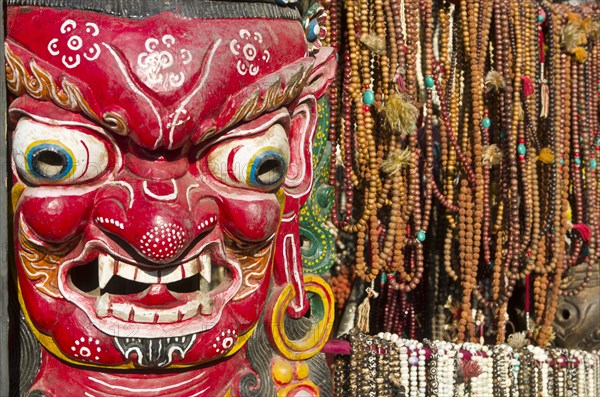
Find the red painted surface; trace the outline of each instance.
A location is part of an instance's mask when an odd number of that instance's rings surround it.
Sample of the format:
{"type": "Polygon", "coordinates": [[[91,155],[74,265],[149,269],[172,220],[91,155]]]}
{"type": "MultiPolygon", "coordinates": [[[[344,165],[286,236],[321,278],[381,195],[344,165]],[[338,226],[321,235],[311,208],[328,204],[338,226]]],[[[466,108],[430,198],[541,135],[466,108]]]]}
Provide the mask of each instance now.
{"type": "MultiPolygon", "coordinates": [[[[264,309],[273,271],[275,284],[294,283],[299,297],[290,313],[297,316],[306,310],[298,232],[298,210],[310,192],[312,177],[310,145],[316,124],[316,97],[321,95],[333,72],[332,54],[323,49],[316,59],[308,55],[303,29],[298,21],[255,19],[233,20],[197,20],[166,13],[136,21],[82,11],[11,7],[7,11],[7,44],[31,76],[34,66],[43,69],[60,89],[65,81],[77,87],[92,112],[100,117],[116,113],[129,127],[119,135],[84,112],[58,106],[50,100],[36,100],[25,94],[13,102],[9,110],[13,126],[30,119],[47,129],[39,133],[67,146],[85,134],[104,144],[103,164],[75,157],[73,161],[85,176],[76,180],[26,179],[28,154],[14,151],[14,182],[25,182],[25,188],[18,201],[14,219],[19,280],[24,306],[34,327],[48,338],[43,344],[61,359],[46,352],[35,387],[51,395],[60,395],[65,384],[98,395],[166,395],[152,390],[203,381],[214,392],[237,387],[239,368],[246,368],[244,350],[224,361],[218,361],[232,349],[238,337],[254,327],[264,309]],[[240,154],[262,149],[258,143],[275,119],[284,126],[289,153],[285,168],[287,176],[268,188],[249,184],[244,180],[230,183],[236,166],[250,167],[232,160],[240,154]],[[301,65],[304,72],[313,66],[311,83],[296,97],[228,126],[241,104],[280,78],[282,91],[301,65]],[[204,269],[209,257],[212,267],[224,269],[224,281],[210,291],[199,292],[193,277],[204,269]],[[223,157],[222,176],[211,171],[206,157],[218,147],[240,140],[232,156],[223,157]],[[252,280],[245,258],[271,245],[276,255],[266,255],[265,273],[252,280]],[[144,368],[142,372],[101,371],[117,366],[144,368]],[[199,366],[167,374],[163,369],[178,364],[199,366]],[[103,277],[110,278],[105,288],[99,285],[103,277]],[[56,127],[68,127],[68,137],[56,127]],[[94,364],[91,370],[78,364],[94,364]],[[90,171],[95,177],[85,180],[90,171]]],[[[192,395],[188,386],[172,387],[167,395],[192,395]]],[[[37,131],[24,129],[22,142],[37,131]]],[[[86,159],[99,153],[90,153],[86,145],[86,159]]],[[[37,147],[39,140],[23,148],[37,147]]]]}

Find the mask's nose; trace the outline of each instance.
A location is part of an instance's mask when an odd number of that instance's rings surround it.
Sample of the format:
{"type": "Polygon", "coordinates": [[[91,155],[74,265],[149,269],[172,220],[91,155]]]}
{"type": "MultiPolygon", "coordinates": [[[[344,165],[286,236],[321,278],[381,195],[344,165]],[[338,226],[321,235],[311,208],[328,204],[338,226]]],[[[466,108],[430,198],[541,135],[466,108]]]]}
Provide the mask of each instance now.
{"type": "Polygon", "coordinates": [[[208,232],[215,227],[217,219],[217,208],[212,200],[197,201],[193,208],[187,200],[186,187],[191,184],[188,177],[177,180],[159,181],[148,181],[136,179],[118,181],[102,189],[98,194],[93,216],[95,224],[124,249],[133,249],[139,255],[148,260],[149,264],[166,264],[179,259],[200,234],[208,232]]]}

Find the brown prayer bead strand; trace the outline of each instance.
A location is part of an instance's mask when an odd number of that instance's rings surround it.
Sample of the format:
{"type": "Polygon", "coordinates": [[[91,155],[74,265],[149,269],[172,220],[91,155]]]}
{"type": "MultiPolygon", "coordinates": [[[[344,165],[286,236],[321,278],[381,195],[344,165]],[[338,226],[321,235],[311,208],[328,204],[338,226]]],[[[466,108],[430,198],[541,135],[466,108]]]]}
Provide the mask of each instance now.
{"type": "Polygon", "coordinates": [[[473,207],[471,190],[468,185],[467,181],[463,179],[461,182],[461,188],[458,200],[464,204],[460,207],[459,214],[463,214],[464,222],[459,221],[459,236],[463,233],[462,243],[460,243],[459,250],[461,258],[461,269],[460,273],[462,290],[461,309],[458,330],[458,340],[463,341],[471,334],[471,330],[474,326],[471,312],[472,298],[472,294],[476,284],[476,274],[477,270],[473,263],[472,257],[473,249],[473,207]]]}
{"type": "Polygon", "coordinates": [[[535,252],[535,242],[538,238],[539,230],[539,210],[539,200],[536,200],[536,191],[539,186],[535,183],[537,152],[540,148],[536,135],[537,113],[532,113],[529,109],[536,109],[537,93],[536,69],[538,52],[537,27],[536,17],[538,8],[532,3],[527,1],[519,3],[520,24],[523,34],[523,42],[524,53],[521,73],[529,79],[534,87],[532,94],[527,96],[523,95],[523,124],[522,128],[524,133],[523,139],[527,148],[526,159],[523,169],[523,179],[528,185],[524,190],[525,201],[528,215],[522,241],[524,259],[527,264],[525,274],[530,273],[535,266],[534,256],[535,252]]]}
{"type": "Polygon", "coordinates": [[[547,267],[550,272],[559,267],[567,266],[568,257],[562,236],[566,235],[568,230],[567,217],[567,212],[570,207],[569,201],[570,173],[570,153],[571,127],[572,123],[570,110],[572,101],[570,80],[571,72],[571,61],[564,52],[560,52],[559,58],[562,66],[560,69],[561,75],[559,85],[560,83],[561,103],[556,104],[562,110],[562,116],[559,120],[559,127],[557,140],[560,144],[562,156],[562,164],[557,175],[560,180],[561,184],[557,184],[557,190],[562,193],[559,195],[561,202],[561,211],[557,211],[555,215],[555,229],[558,228],[561,232],[555,234],[553,247],[554,257],[554,261],[549,263],[547,267]]]}
{"type": "MultiPolygon", "coordinates": [[[[481,135],[484,105],[483,100],[483,93],[485,85],[485,78],[483,69],[486,52],[488,45],[489,32],[491,23],[492,2],[480,2],[478,6],[478,10],[480,17],[477,21],[477,30],[482,33],[476,36],[479,42],[477,46],[477,56],[475,60],[471,62],[471,80],[473,106],[472,110],[473,114],[473,155],[475,178],[473,223],[473,252],[472,265],[476,274],[479,261],[479,257],[481,249],[482,229],[484,225],[484,191],[483,187],[484,183],[483,166],[483,148],[481,135]]],[[[469,326],[469,333],[473,341],[477,340],[475,333],[475,326],[471,323],[469,326]]],[[[471,27],[475,25],[472,22],[471,27]]]]}
{"type": "Polygon", "coordinates": [[[415,102],[417,102],[418,94],[417,95],[418,88],[416,71],[417,69],[417,47],[420,34],[420,30],[418,2],[414,0],[405,2],[406,36],[406,63],[405,67],[406,79],[405,77],[406,90],[410,97],[415,102]]]}
{"type": "MultiPolygon", "coordinates": [[[[568,67],[570,63],[562,51],[556,51],[553,64],[558,66],[558,71],[555,75],[554,87],[560,87],[556,96],[554,109],[555,119],[555,153],[556,181],[555,208],[553,224],[554,231],[551,256],[544,271],[552,271],[563,264],[565,253],[563,238],[567,231],[566,220],[566,213],[568,206],[568,195],[570,159],[570,88],[568,67]]],[[[561,17],[551,16],[554,32],[560,32],[562,28],[561,17]]],[[[559,37],[557,33],[552,38],[554,48],[560,48],[559,37]]]]}
{"type": "MultiPolygon", "coordinates": [[[[343,118],[340,117],[341,113],[341,77],[343,68],[336,68],[336,77],[328,89],[328,97],[330,105],[330,117],[329,115],[330,125],[328,139],[331,144],[331,151],[330,168],[328,184],[336,189],[334,201],[331,212],[331,219],[334,225],[339,228],[341,225],[341,220],[338,216],[338,202],[337,198],[340,194],[336,175],[337,171],[337,152],[338,142],[342,139],[338,137],[338,131],[342,131],[342,126],[343,118]]],[[[327,44],[333,48],[336,53],[339,53],[340,47],[340,19],[337,0],[329,0],[327,9],[329,13],[327,35],[328,40],[327,44]]]]}
{"type": "Polygon", "coordinates": [[[342,218],[341,225],[342,229],[348,232],[356,232],[356,226],[351,225],[352,212],[354,201],[354,188],[358,186],[358,177],[354,172],[352,126],[352,102],[350,93],[347,87],[350,87],[350,81],[352,77],[349,53],[347,49],[346,54],[346,64],[344,70],[344,78],[343,82],[344,88],[342,95],[343,112],[342,119],[342,130],[340,134],[340,145],[343,149],[342,155],[342,159],[344,166],[344,188],[346,203],[344,212],[342,218]]]}
{"type": "MultiPolygon", "coordinates": [[[[389,94],[390,70],[390,61],[386,50],[379,57],[379,71],[381,74],[381,88],[383,92],[382,102],[386,100],[389,94]]],[[[375,31],[378,37],[385,38],[388,36],[386,30],[386,13],[384,10],[385,5],[383,0],[374,0],[375,24],[375,31]]]]}
{"type": "MultiPolygon", "coordinates": [[[[581,134],[581,118],[579,114],[579,107],[582,105],[579,97],[579,91],[582,84],[579,62],[572,59],[571,62],[572,67],[571,72],[571,91],[572,95],[571,106],[571,146],[573,151],[574,159],[571,169],[571,178],[573,189],[573,194],[574,206],[572,202],[572,224],[585,223],[585,209],[583,197],[583,189],[580,140],[581,134]]],[[[581,246],[580,238],[572,239],[572,251],[568,266],[575,266],[581,246]]]]}
{"type": "MultiPolygon", "coordinates": [[[[433,186],[435,182],[433,174],[433,127],[432,123],[433,113],[433,105],[432,92],[433,88],[429,89],[426,88],[426,113],[424,122],[425,142],[425,157],[424,165],[425,169],[423,173],[426,179],[425,180],[424,202],[421,222],[416,225],[415,235],[420,232],[426,233],[428,230],[432,206],[432,202],[433,186]]],[[[432,2],[421,0],[421,9],[424,14],[424,44],[424,68],[425,76],[433,79],[433,64],[434,60],[433,45],[433,30],[434,22],[432,6],[432,2]]],[[[417,238],[414,243],[421,244],[425,241],[421,241],[417,238]]],[[[423,262],[419,265],[423,268],[423,262]]],[[[438,94],[443,95],[443,91],[438,94]]],[[[442,197],[441,200],[446,201],[442,197]]]]}
{"type": "MultiPolygon", "coordinates": [[[[591,143],[596,161],[600,160],[600,147],[599,143],[600,135],[600,124],[599,120],[600,116],[600,88],[592,89],[590,94],[591,112],[590,110],[591,120],[590,132],[592,132],[591,143]]],[[[599,197],[600,193],[599,174],[598,170],[596,169],[593,180],[595,191],[592,193],[594,198],[593,212],[594,226],[592,236],[594,247],[594,255],[590,255],[590,263],[597,263],[600,258],[600,228],[600,202],[599,197]]],[[[600,43],[596,42],[593,48],[590,64],[592,88],[595,82],[597,88],[600,83],[600,43]]],[[[586,89],[590,89],[588,84],[586,89]]]]}

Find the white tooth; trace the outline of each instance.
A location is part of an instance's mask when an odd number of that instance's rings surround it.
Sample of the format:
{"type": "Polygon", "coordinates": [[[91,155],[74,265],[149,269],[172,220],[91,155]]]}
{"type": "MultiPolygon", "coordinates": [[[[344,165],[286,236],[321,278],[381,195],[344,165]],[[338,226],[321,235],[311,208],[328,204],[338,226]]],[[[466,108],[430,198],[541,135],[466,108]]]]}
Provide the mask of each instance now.
{"type": "Polygon", "coordinates": [[[98,317],[104,317],[108,316],[109,303],[110,303],[109,295],[110,294],[106,293],[101,295],[96,299],[95,310],[98,317]]]}
{"type": "Polygon", "coordinates": [[[139,268],[137,272],[135,277],[135,281],[148,284],[154,284],[159,283],[161,272],[157,270],[146,270],[139,268]]]}
{"type": "Polygon", "coordinates": [[[186,278],[194,275],[198,273],[198,266],[201,266],[196,258],[193,259],[181,265],[182,269],[182,278],[186,278]]]}
{"type": "Polygon", "coordinates": [[[165,284],[178,281],[182,279],[182,265],[178,266],[163,270],[160,275],[161,277],[159,282],[165,284]]]}
{"type": "Polygon", "coordinates": [[[159,317],[158,322],[161,323],[173,323],[177,321],[178,319],[178,311],[176,310],[165,311],[161,310],[159,313],[159,317]]]}
{"type": "Polygon", "coordinates": [[[181,321],[189,319],[197,315],[198,311],[198,307],[196,305],[188,310],[185,310],[181,321]]]}
{"type": "Polygon", "coordinates": [[[199,292],[198,296],[198,300],[200,304],[199,308],[199,312],[203,315],[208,315],[212,314],[214,302],[212,298],[205,294],[201,292],[199,292]]]}
{"type": "Polygon", "coordinates": [[[129,321],[130,311],[131,313],[132,308],[129,304],[119,303],[114,303],[111,305],[112,313],[113,317],[115,317],[125,321],[129,321]]]}
{"type": "Polygon", "coordinates": [[[98,268],[99,286],[102,290],[108,283],[112,277],[114,272],[114,265],[115,261],[111,256],[104,254],[100,254],[98,258],[98,268]]]}
{"type": "Polygon", "coordinates": [[[199,263],[201,267],[201,275],[209,284],[211,281],[211,276],[212,270],[211,259],[210,254],[203,254],[199,256],[199,263]]]}
{"type": "Polygon", "coordinates": [[[126,279],[130,280],[135,281],[136,272],[137,268],[134,266],[122,262],[118,262],[117,266],[117,270],[116,274],[126,279]]]}
{"type": "Polygon", "coordinates": [[[154,322],[155,312],[151,310],[136,308],[136,309],[134,313],[134,320],[135,322],[146,323],[152,323],[154,322]]]}

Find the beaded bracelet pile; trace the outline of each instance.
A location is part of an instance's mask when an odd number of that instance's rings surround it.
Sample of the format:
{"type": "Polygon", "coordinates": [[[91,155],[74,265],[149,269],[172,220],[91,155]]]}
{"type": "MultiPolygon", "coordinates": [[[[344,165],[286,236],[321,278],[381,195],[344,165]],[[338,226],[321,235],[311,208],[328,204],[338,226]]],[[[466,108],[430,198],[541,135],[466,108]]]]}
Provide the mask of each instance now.
{"type": "Polygon", "coordinates": [[[395,334],[381,333],[377,336],[368,336],[355,328],[350,332],[351,356],[337,356],[334,367],[334,390],[336,396],[380,397],[384,396],[453,397],[457,396],[560,397],[569,396],[588,397],[600,395],[600,356],[597,352],[591,353],[577,350],[547,349],[527,344],[527,340],[520,333],[509,336],[509,343],[490,346],[469,342],[460,344],[442,341],[437,341],[404,339],[395,334]]]}

